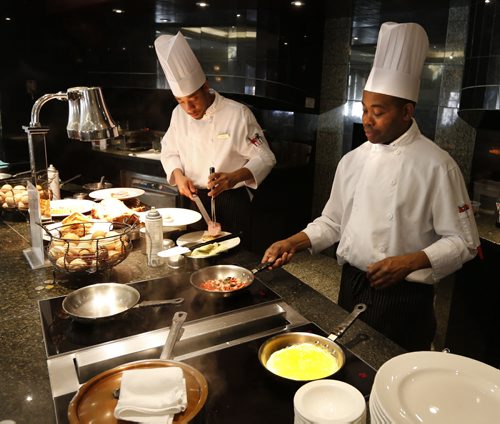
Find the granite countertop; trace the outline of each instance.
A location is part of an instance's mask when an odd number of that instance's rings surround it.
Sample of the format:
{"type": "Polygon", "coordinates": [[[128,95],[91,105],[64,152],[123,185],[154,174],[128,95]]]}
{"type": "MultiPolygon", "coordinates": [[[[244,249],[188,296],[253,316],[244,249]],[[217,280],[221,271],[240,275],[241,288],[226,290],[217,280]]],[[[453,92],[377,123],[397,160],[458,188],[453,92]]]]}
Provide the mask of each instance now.
{"type": "MultiPolygon", "coordinates": [[[[36,422],[40,424],[51,423],[55,421],[38,306],[38,300],[64,295],[81,286],[82,282],[54,274],[51,267],[32,270],[23,254],[23,249],[30,247],[28,235],[29,227],[25,221],[13,222],[0,219],[0,238],[2,242],[1,268],[2,276],[0,283],[2,294],[0,329],[2,340],[0,347],[0,376],[2,383],[0,399],[0,421],[10,419],[18,423],[36,422]]],[[[328,332],[336,326],[348,314],[331,300],[298,279],[283,269],[261,271],[259,278],[302,315],[328,332]]],[[[376,369],[393,356],[405,352],[400,348],[359,320],[342,336],[341,343],[376,369]]],[[[168,267],[148,268],[145,263],[145,255],[136,246],[127,259],[103,275],[92,277],[92,282],[114,281],[121,282],[137,281],[166,275],[170,271],[168,267]]],[[[235,250],[230,257],[235,263],[252,264],[259,260],[253,253],[235,250]]],[[[310,275],[330,275],[327,270],[319,270],[317,260],[310,267],[310,275]]],[[[308,267],[307,258],[303,258],[301,264],[302,273],[308,267]]],[[[331,268],[331,257],[322,263],[326,268],[331,268]]]]}

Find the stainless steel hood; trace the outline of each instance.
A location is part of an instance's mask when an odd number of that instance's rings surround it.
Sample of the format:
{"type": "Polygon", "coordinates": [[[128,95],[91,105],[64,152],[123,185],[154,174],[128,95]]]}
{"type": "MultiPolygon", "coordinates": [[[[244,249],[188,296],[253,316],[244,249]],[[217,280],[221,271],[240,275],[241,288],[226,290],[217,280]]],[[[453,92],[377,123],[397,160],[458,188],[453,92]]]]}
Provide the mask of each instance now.
{"type": "Polygon", "coordinates": [[[495,30],[500,24],[500,8],[497,2],[486,2],[482,0],[472,0],[470,4],[469,23],[462,87],[460,99],[459,116],[473,127],[484,129],[500,130],[500,60],[500,46],[496,39],[495,30]]]}
{"type": "Polygon", "coordinates": [[[480,86],[466,87],[461,90],[460,108],[457,114],[469,124],[475,128],[494,129],[500,129],[500,85],[484,85],[480,86]]]}

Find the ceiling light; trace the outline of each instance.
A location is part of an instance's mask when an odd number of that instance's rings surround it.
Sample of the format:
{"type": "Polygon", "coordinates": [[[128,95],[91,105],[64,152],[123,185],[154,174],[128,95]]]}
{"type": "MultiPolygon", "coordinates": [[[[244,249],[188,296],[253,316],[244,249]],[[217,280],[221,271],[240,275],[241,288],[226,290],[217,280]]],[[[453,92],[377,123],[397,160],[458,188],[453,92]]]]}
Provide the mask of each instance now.
{"type": "Polygon", "coordinates": [[[293,1],[292,0],[291,5],[298,7],[301,7],[305,5],[305,2],[303,1],[293,1]]]}
{"type": "Polygon", "coordinates": [[[122,9],[112,9],[113,12],[117,14],[122,14],[126,12],[122,9]]]}
{"type": "Polygon", "coordinates": [[[10,17],[6,17],[5,20],[6,21],[11,21],[11,18],[10,17]]]}
{"type": "Polygon", "coordinates": [[[196,2],[196,5],[199,7],[204,8],[209,6],[209,3],[205,2],[196,2]]]}
{"type": "Polygon", "coordinates": [[[241,17],[241,14],[237,14],[236,17],[239,18],[241,17]]]}

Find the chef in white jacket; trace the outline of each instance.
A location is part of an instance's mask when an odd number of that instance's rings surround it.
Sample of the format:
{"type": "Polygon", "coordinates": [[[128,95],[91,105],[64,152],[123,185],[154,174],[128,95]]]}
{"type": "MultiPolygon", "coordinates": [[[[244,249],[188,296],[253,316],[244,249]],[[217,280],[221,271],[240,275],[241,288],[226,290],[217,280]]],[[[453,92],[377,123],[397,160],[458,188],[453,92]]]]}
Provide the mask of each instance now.
{"type": "Polygon", "coordinates": [[[216,216],[223,229],[230,232],[241,231],[246,232],[242,238],[248,241],[250,229],[251,196],[247,188],[256,189],[270,172],[276,162],[275,156],[270,149],[262,130],[249,108],[242,104],[226,98],[209,88],[205,74],[183,35],[179,32],[175,36],[163,35],[155,40],[156,53],[172,92],[179,104],[173,111],[169,127],[161,143],[161,160],[169,183],[177,185],[180,194],[192,200],[195,192],[209,210],[211,196],[216,198],[216,216]],[[208,172],[213,166],[215,173],[208,172]]]}
{"type": "Polygon", "coordinates": [[[287,263],[296,251],[308,248],[314,254],[338,242],[336,253],[339,264],[343,265],[338,304],[348,310],[361,301],[369,306],[361,319],[408,350],[429,349],[434,336],[436,324],[433,306],[434,283],[457,270],[476,255],[479,241],[470,201],[460,169],[450,155],[420,133],[413,114],[419,91],[421,73],[428,48],[427,35],[421,26],[413,23],[401,24],[389,22],[381,26],[373,67],[363,93],[363,125],[368,141],[343,157],[336,171],[330,197],[321,215],[299,233],[271,245],[265,252],[262,261],[276,260],[274,267],[287,263]]]}

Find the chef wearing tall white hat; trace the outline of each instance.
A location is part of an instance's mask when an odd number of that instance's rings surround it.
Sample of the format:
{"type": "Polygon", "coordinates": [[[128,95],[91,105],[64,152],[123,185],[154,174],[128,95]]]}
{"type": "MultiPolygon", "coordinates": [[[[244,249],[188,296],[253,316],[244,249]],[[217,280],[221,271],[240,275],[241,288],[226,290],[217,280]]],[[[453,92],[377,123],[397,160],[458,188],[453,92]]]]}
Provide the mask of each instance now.
{"type": "Polygon", "coordinates": [[[408,350],[425,350],[431,347],[436,325],[433,307],[434,293],[433,284],[462,267],[463,263],[473,258],[477,252],[479,240],[469,198],[461,171],[450,155],[421,133],[413,116],[419,93],[420,79],[428,47],[428,40],[424,29],[419,24],[387,22],[381,26],[373,66],[365,87],[362,100],[363,110],[362,122],[368,141],[344,156],[337,167],[330,197],[321,215],[302,231],[269,247],[263,257],[263,262],[277,258],[274,267],[288,262],[296,251],[308,248],[313,254],[337,243],[336,257],[343,268],[338,303],[348,311],[357,303],[365,303],[369,307],[360,318],[408,350]]]}
{"type": "Polygon", "coordinates": [[[223,230],[231,232],[244,231],[243,241],[249,243],[251,220],[250,196],[247,187],[255,189],[266,177],[276,163],[274,155],[270,149],[261,128],[249,108],[242,104],[226,98],[210,88],[200,64],[183,35],[179,32],[175,36],[163,35],[155,39],[155,47],[158,59],[163,69],[170,88],[178,103],[172,114],[170,125],[162,141],[161,160],[169,183],[177,185],[180,194],[192,200],[195,192],[208,209],[211,197],[216,197],[216,217],[223,230]],[[209,172],[210,168],[214,168],[215,172],[209,172]]]}

